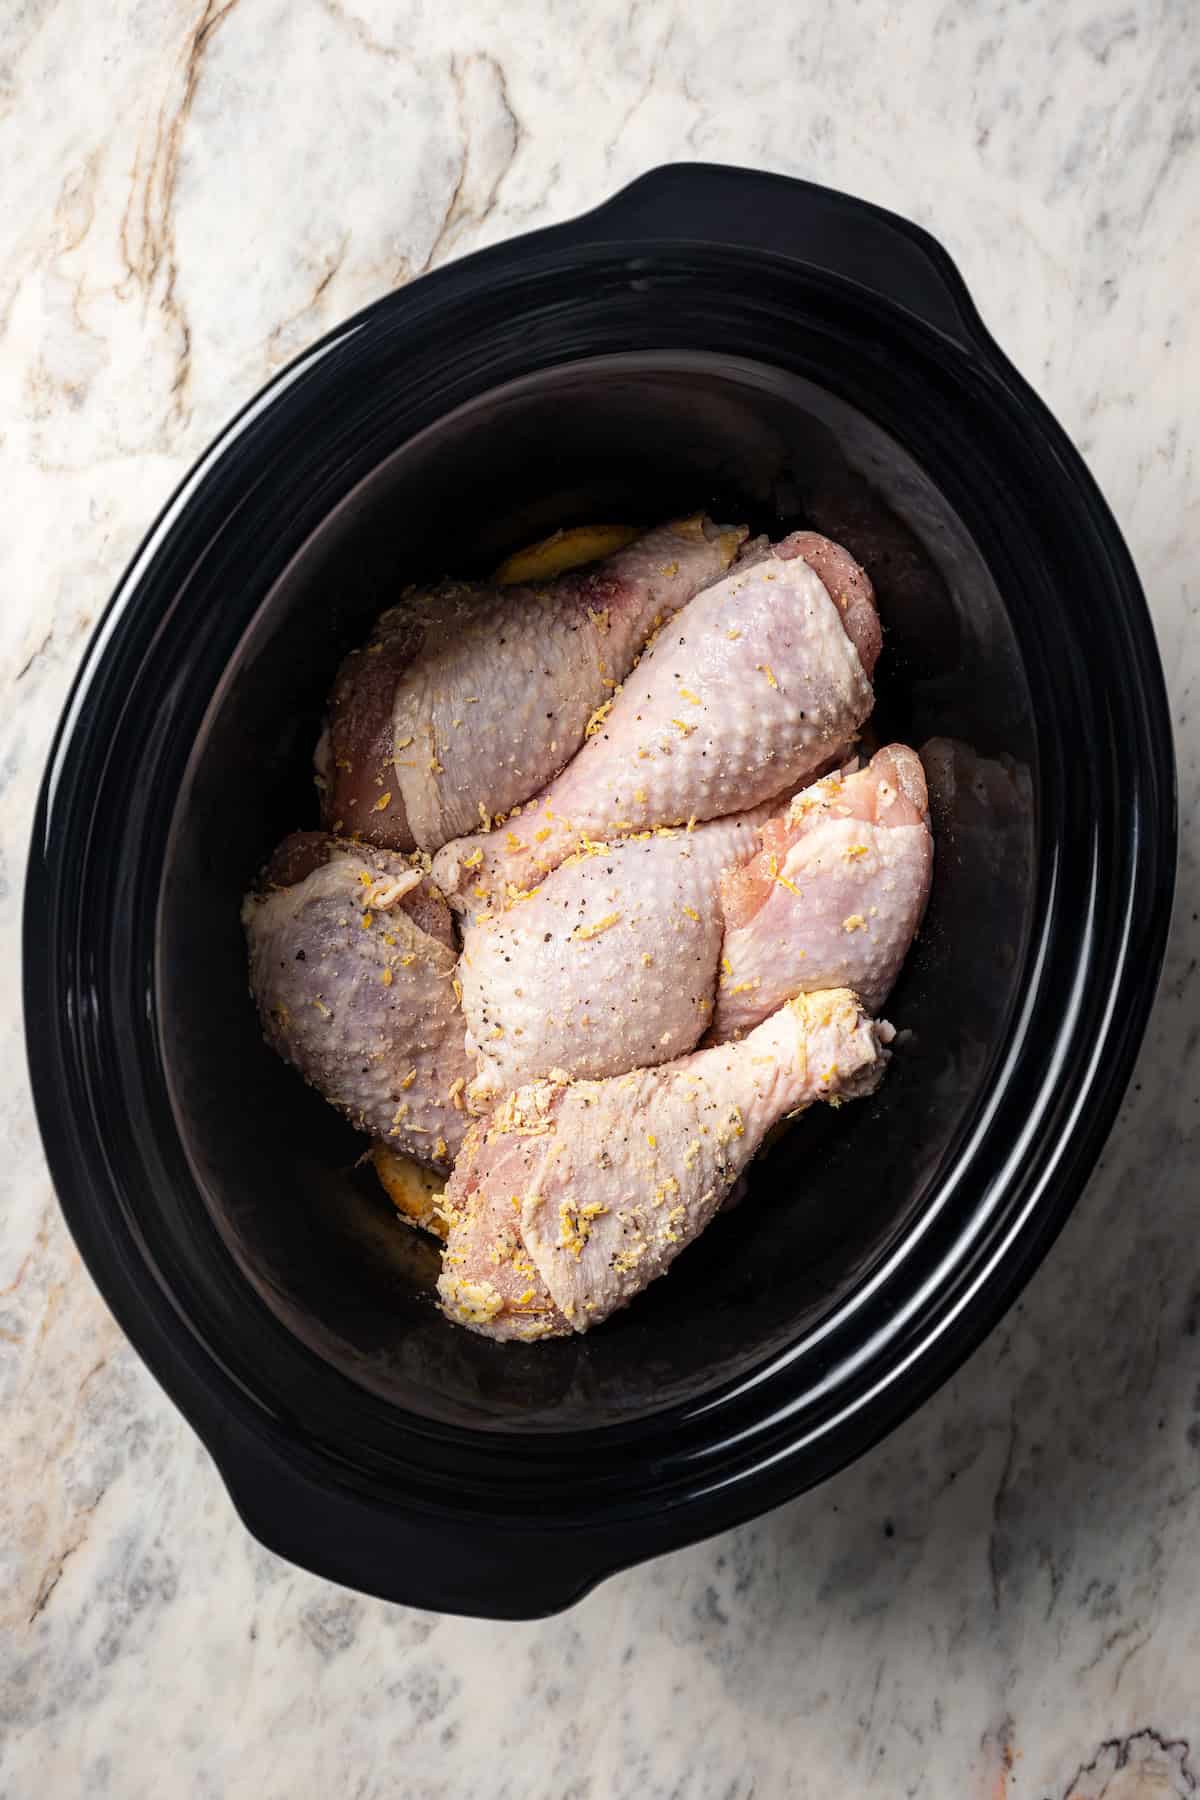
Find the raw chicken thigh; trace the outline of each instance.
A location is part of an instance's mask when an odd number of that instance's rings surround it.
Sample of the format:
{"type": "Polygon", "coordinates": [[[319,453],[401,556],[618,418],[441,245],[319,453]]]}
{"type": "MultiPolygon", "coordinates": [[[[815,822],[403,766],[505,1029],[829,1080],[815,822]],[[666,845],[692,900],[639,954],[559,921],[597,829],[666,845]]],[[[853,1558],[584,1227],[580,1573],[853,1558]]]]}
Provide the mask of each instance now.
{"type": "Polygon", "coordinates": [[[395,855],[308,832],[286,840],[242,909],[250,956],[250,982],[269,1044],[360,1129],[430,1165],[448,1169],[457,1154],[468,1122],[462,1093],[475,1068],[467,1059],[454,983],[456,962],[448,909],[426,878],[395,855]]]}
{"type": "Polygon", "coordinates": [[[904,745],[892,745],[876,754],[866,769],[849,775],[832,775],[797,796],[783,813],[762,827],[760,852],[724,876],[720,890],[726,928],[712,1034],[713,1042],[742,1035],[792,994],[842,986],[853,988],[871,1012],[883,1005],[921,922],[929,890],[933,854],[925,782],[919,757],[904,745]]]}
{"type": "Polygon", "coordinates": [[[487,1121],[474,1125],[447,1188],[442,1206],[450,1226],[439,1289],[444,1311],[456,1322],[495,1338],[530,1339],[591,1329],[659,1276],[711,1220],[770,1130],[782,1117],[819,1099],[849,1099],[872,1092],[882,1075],[892,1028],[867,1018],[855,996],[843,990],[792,1000],[741,1042],[700,1051],[662,1068],[639,1070],[601,1082],[542,1081],[508,1096],[487,1121]]]}
{"type": "Polygon", "coordinates": [[[621,690],[592,717],[583,747],[561,774],[502,831],[448,844],[435,861],[434,877],[449,896],[469,881],[503,897],[509,885],[527,890],[574,851],[582,841],[716,817],[757,805],[816,772],[849,744],[874,704],[870,676],[880,639],[869,584],[843,550],[800,532],[745,563],[691,600],[653,643],[621,690]],[[836,601],[801,550],[840,568],[836,601]]]}
{"type": "Polygon", "coordinates": [[[650,631],[728,569],[747,533],[742,527],[721,527],[701,514],[653,529],[597,564],[542,584],[511,586],[453,583],[407,593],[400,605],[383,615],[369,644],[346,659],[335,683],[328,726],[317,755],[327,825],[383,846],[430,851],[529,798],[562,768],[580,745],[589,717],[627,674],[650,631]]]}

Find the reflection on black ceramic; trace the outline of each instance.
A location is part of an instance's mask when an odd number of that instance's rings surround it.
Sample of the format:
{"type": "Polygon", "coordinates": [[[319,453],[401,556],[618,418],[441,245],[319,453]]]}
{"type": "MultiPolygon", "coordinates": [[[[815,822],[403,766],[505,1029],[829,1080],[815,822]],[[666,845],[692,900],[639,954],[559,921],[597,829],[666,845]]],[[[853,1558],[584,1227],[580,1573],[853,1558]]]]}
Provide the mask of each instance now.
{"type": "Polygon", "coordinates": [[[211,1445],[242,1513],[272,1546],[338,1579],[417,1603],[517,1616],[564,1604],[605,1572],[758,1510],[842,1464],[914,1405],[990,1325],[1048,1245],[1096,1155],[1129,1069],[1161,957],[1173,857],[1173,799],[1165,701],[1144,606],[1120,539],[1077,458],[981,329],[954,272],[929,239],[861,204],[772,178],[695,167],[651,176],[588,219],[469,259],[378,304],[268,391],[198,471],[124,583],[89,658],[48,775],[29,885],[28,984],[34,1081],[64,1208],[91,1268],[145,1358],[211,1445]],[[503,1347],[452,1329],[432,1305],[433,1250],[395,1225],[357,1161],[362,1142],[264,1048],[246,991],[238,899],[274,841],[314,813],[308,761],[330,672],[405,578],[484,571],[517,544],[589,516],[643,520],[702,506],[776,534],[805,522],[846,541],[873,576],[886,629],[877,729],[923,746],[940,836],[928,922],[887,1010],[907,1036],[872,1102],[800,1124],[753,1172],[748,1197],[624,1314],[579,1342],[503,1347]]]}

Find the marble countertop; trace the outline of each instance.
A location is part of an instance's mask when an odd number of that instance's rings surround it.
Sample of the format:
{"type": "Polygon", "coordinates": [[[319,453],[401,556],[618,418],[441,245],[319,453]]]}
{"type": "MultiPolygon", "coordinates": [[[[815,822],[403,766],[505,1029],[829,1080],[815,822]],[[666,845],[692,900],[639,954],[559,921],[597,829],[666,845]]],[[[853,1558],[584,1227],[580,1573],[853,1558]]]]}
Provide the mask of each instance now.
{"type": "Polygon", "coordinates": [[[1200,1260],[1196,1253],[1200,1100],[1197,638],[1200,585],[1200,11],[1187,0],[921,0],[785,7],[774,0],[471,0],[461,7],[397,0],[19,0],[0,14],[0,492],[0,1044],[8,1073],[0,1107],[0,1797],[447,1796],[741,1800],[874,1794],[938,1800],[1147,1800],[1200,1788],[1200,1260]],[[439,1618],[367,1601],[292,1570],[246,1536],[206,1455],[122,1340],[67,1239],[41,1157],[23,1069],[18,966],[22,872],[32,806],[51,731],[91,625],[146,523],[241,398],[328,327],[388,287],[468,249],[584,208],[656,162],[691,157],[756,164],[834,184],[912,215],[948,244],[994,332],[1083,447],[1127,534],[1147,587],[1169,676],[1180,758],[1184,858],[1168,967],[1137,1075],[1098,1174],[1023,1301],[922,1413],[840,1478],[757,1523],[610,1581],[565,1617],[520,1627],[439,1618]]]}

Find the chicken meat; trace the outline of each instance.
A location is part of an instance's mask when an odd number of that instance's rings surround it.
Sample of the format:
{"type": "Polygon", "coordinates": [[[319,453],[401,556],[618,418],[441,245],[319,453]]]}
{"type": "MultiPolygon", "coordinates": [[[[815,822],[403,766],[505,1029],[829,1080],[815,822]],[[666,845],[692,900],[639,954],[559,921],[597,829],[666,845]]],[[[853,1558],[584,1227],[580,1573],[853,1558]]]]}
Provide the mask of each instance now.
{"type": "Polygon", "coordinates": [[[582,747],[561,774],[502,829],[447,843],[434,862],[435,878],[449,896],[468,884],[504,899],[510,888],[526,892],[584,843],[741,811],[788,791],[846,749],[874,704],[870,678],[881,640],[869,582],[846,551],[812,533],[797,533],[741,562],[724,579],[698,593],[651,643],[630,678],[592,715],[582,747]]]}
{"type": "Polygon", "coordinates": [[[564,766],[580,745],[590,716],[628,672],[650,632],[729,568],[748,533],[698,515],[650,530],[591,567],[533,584],[449,583],[412,591],[382,616],[368,645],[348,656],[338,674],[316,761],[326,826],[387,848],[432,850],[531,797],[564,766]]]}
{"type": "Polygon", "coordinates": [[[774,1124],[817,1100],[845,1100],[873,1092],[885,1066],[892,1027],[869,1019],[854,994],[841,990],[791,1000],[741,1041],[695,1052],[671,1064],[600,1081],[543,1080],[509,1094],[489,1117],[472,1126],[442,1201],[449,1230],[438,1292],[448,1318],[492,1338],[529,1340],[590,1330],[659,1277],[714,1217],[774,1124]]]}
{"type": "Polygon", "coordinates": [[[933,851],[925,781],[919,757],[908,747],[896,743],[878,752],[864,770],[829,776],[795,797],[786,809],[760,828],[761,849],[721,877],[721,903],[726,930],[710,1041],[739,1037],[795,994],[844,985],[856,991],[869,1011],[877,1011],[891,990],[922,919],[929,891],[933,851]]]}
{"type": "Polygon", "coordinates": [[[449,909],[427,878],[397,855],[317,833],[299,833],[284,841],[243,907],[251,986],[268,1043],[366,1134],[432,1167],[448,1169],[458,1153],[468,1121],[462,1094],[475,1069],[468,1060],[456,988],[456,957],[449,909]]]}

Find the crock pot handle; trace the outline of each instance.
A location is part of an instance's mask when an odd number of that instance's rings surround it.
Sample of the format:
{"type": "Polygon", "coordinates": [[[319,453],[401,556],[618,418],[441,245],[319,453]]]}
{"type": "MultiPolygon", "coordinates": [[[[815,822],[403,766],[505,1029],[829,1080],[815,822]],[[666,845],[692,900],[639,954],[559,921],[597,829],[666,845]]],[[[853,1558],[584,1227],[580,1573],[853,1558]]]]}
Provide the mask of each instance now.
{"type": "Polygon", "coordinates": [[[495,1520],[416,1515],[397,1502],[381,1503],[306,1471],[295,1454],[284,1454],[262,1435],[251,1437],[227,1419],[203,1434],[243,1524],[269,1551],[324,1578],[394,1603],[492,1620],[532,1620],[565,1610],[623,1564],[621,1532],[612,1531],[608,1543],[546,1532],[535,1513],[504,1530],[495,1520]]]}
{"type": "Polygon", "coordinates": [[[987,335],[955,264],[933,237],[905,219],[859,199],[797,179],[722,165],[673,164],[648,172],[596,210],[558,229],[583,243],[684,240],[784,256],[873,293],[891,306],[900,306],[965,349],[978,349],[987,335]]]}

